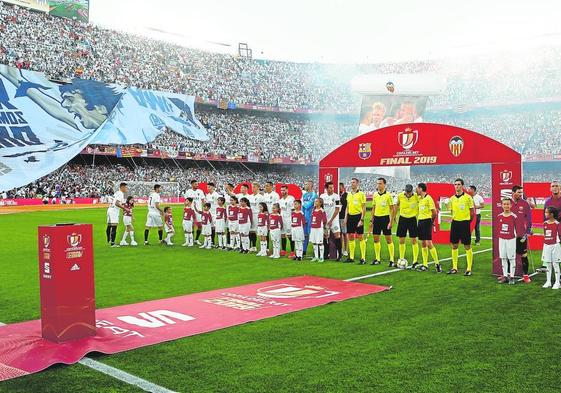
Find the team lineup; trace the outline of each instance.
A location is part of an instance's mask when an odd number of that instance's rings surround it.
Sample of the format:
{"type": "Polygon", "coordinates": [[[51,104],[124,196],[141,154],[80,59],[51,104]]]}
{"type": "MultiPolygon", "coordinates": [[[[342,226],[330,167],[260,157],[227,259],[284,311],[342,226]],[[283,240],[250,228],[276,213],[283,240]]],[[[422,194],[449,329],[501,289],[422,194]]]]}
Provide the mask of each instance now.
{"type": "MultiPolygon", "coordinates": [[[[386,180],[380,176],[377,180],[377,189],[372,198],[371,221],[366,231],[365,224],[367,206],[365,193],[359,189],[359,179],[353,178],[348,193],[343,183],[339,183],[339,194],[332,182],[325,183],[323,194],[318,196],[311,181],[305,183],[302,199],[296,199],[288,193],[288,185],[281,186],[280,195],[273,190],[273,183],[267,182],[262,193],[260,183],[246,184],[242,184],[239,193],[235,193],[233,184],[224,185],[225,193],[219,194],[214,183],[208,183],[208,193],[201,191],[197,180],[191,180],[191,189],[186,191],[182,217],[183,246],[236,251],[276,259],[286,256],[293,260],[302,261],[311,243],[313,250],[312,261],[323,262],[331,256],[337,261],[353,263],[358,253],[360,265],[366,264],[366,242],[368,237],[373,237],[374,255],[370,265],[381,265],[382,236],[385,241],[389,258],[388,267],[406,268],[408,264],[405,258],[407,237],[409,237],[413,256],[411,270],[428,271],[430,254],[437,273],[443,272],[437,250],[432,241],[433,226],[438,214],[434,199],[429,195],[426,183],[419,183],[415,188],[409,184],[395,198],[386,188],[386,180]],[[398,259],[396,263],[392,228],[397,221],[398,259]],[[335,251],[334,255],[329,251],[332,244],[335,251]]],[[[527,237],[531,232],[531,206],[523,197],[522,186],[513,186],[512,197],[501,200],[503,211],[497,218],[499,227],[499,255],[502,265],[502,274],[498,278],[499,282],[514,284],[516,254],[521,257],[524,282],[529,283],[527,237]]],[[[464,276],[472,276],[473,255],[470,223],[476,218],[476,245],[479,241],[480,212],[484,201],[478,194],[473,196],[465,192],[463,179],[456,179],[453,184],[456,192],[449,198],[451,217],[450,239],[452,265],[447,274],[457,274],[460,242],[465,250],[467,265],[464,276]]],[[[133,224],[134,197],[129,195],[126,199],[127,183],[121,183],[107,211],[107,242],[113,247],[136,245],[133,224]],[[121,210],[123,211],[124,234],[120,243],[115,242],[121,210]]],[[[156,229],[160,243],[170,246],[176,233],[171,206],[161,207],[161,186],[156,184],[148,199],[148,211],[144,233],[144,244],[148,245],[150,229],[156,229]]],[[[550,205],[546,208],[545,241],[542,259],[547,277],[546,287],[559,288],[559,262],[561,258],[561,248],[558,242],[561,232],[557,219],[558,210],[550,205]],[[551,284],[552,272],[555,272],[556,284],[551,284]]]]}

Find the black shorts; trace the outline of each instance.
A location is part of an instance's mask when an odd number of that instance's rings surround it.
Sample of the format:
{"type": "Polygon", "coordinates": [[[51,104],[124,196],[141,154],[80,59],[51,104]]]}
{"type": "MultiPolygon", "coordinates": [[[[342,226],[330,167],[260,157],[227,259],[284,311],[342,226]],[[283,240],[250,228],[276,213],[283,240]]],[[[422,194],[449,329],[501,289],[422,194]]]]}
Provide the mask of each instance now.
{"type": "Polygon", "coordinates": [[[432,240],[432,235],[433,223],[432,219],[423,219],[418,221],[418,236],[419,240],[432,240]]]}
{"type": "Polygon", "coordinates": [[[387,216],[374,216],[372,221],[373,225],[373,234],[375,235],[379,235],[382,233],[385,235],[391,235],[391,228],[389,229],[387,228],[389,223],[390,223],[390,217],[389,215],[387,216]]]}
{"type": "Polygon", "coordinates": [[[451,224],[450,241],[453,245],[461,242],[464,245],[471,245],[471,239],[470,222],[469,220],[463,221],[457,221],[453,220],[451,224]]]}
{"type": "Polygon", "coordinates": [[[528,250],[528,239],[525,240],[527,241],[521,242],[522,238],[521,237],[517,237],[516,240],[516,254],[521,255],[526,254],[528,250]]]}
{"type": "Polygon", "coordinates": [[[358,214],[356,215],[348,215],[347,220],[346,227],[347,231],[345,231],[349,234],[358,234],[362,235],[364,232],[364,221],[361,226],[357,226],[362,216],[362,214],[358,214]]]}
{"type": "Polygon", "coordinates": [[[397,231],[397,236],[401,238],[406,237],[408,232],[410,238],[416,238],[418,235],[417,221],[416,217],[400,217],[398,222],[397,231]]]}

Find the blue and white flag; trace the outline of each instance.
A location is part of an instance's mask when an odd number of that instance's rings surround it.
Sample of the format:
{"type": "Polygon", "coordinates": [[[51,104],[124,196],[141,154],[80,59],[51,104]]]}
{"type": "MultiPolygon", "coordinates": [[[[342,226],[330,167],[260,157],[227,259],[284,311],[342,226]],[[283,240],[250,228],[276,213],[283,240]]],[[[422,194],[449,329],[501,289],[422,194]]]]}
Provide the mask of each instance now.
{"type": "Polygon", "coordinates": [[[209,139],[205,129],[195,118],[193,96],[128,88],[87,80],[75,79],[69,84],[56,84],[48,80],[40,73],[0,65],[0,190],[7,190],[25,185],[52,172],[69,161],[89,144],[145,144],[153,141],[167,127],[188,138],[204,141],[209,139]]]}

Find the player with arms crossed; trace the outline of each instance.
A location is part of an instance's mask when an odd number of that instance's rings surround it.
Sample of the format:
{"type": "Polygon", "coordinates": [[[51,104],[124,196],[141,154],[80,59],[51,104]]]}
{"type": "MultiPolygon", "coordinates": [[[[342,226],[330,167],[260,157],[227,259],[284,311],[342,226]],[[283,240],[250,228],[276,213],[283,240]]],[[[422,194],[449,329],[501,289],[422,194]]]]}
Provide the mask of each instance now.
{"type": "Polygon", "coordinates": [[[418,203],[419,207],[418,222],[418,228],[417,232],[419,239],[422,243],[422,252],[423,265],[418,269],[421,271],[428,271],[428,258],[429,250],[435,264],[437,273],[441,273],[442,271],[438,256],[437,251],[432,242],[432,233],[434,222],[437,217],[437,213],[435,204],[433,198],[427,194],[427,185],[424,183],[419,183],[417,187],[418,203]]]}
{"type": "Polygon", "coordinates": [[[501,259],[503,276],[499,280],[500,283],[508,283],[512,285],[516,283],[515,279],[516,261],[516,215],[511,212],[512,203],[510,198],[503,198],[501,204],[504,211],[498,215],[497,220],[499,235],[499,258],[501,259]]]}
{"type": "Polygon", "coordinates": [[[162,217],[164,213],[160,206],[160,202],[161,200],[160,195],[161,189],[161,185],[157,184],[154,187],[154,191],[149,195],[148,204],[148,211],[144,234],[144,245],[149,245],[148,239],[149,235],[150,228],[158,228],[158,234],[160,243],[164,242],[163,241],[163,224],[162,217]]]}
{"type": "Polygon", "coordinates": [[[328,229],[328,236],[325,243],[325,254],[321,257],[326,258],[329,254],[329,241],[328,241],[330,233],[334,236],[337,253],[336,261],[340,261],[342,257],[342,251],[341,232],[339,219],[339,215],[341,207],[341,203],[339,195],[334,190],[334,184],[328,181],[325,185],[325,192],[319,197],[322,199],[324,208],[327,218],[326,228],[328,229]]]}
{"type": "Polygon", "coordinates": [[[124,209],[125,198],[124,195],[127,192],[128,188],[126,183],[120,183],[119,190],[115,192],[112,198],[111,203],[107,210],[107,223],[106,232],[107,242],[113,247],[120,247],[115,243],[116,237],[117,227],[119,223],[120,219],[120,209],[124,209]]]}
{"type": "Polygon", "coordinates": [[[394,257],[395,251],[393,243],[392,234],[391,230],[395,216],[395,207],[392,195],[386,189],[386,179],[381,177],[377,179],[377,191],[373,195],[370,231],[373,235],[375,255],[374,259],[370,265],[377,265],[381,263],[381,248],[380,235],[384,233],[389,255],[389,268],[395,265],[394,257]]]}
{"type": "Polygon", "coordinates": [[[458,269],[458,248],[461,241],[465,248],[467,263],[467,268],[464,274],[466,276],[472,276],[473,251],[471,247],[471,236],[470,221],[475,217],[474,203],[472,197],[463,191],[464,181],[459,178],[454,181],[455,193],[450,199],[452,219],[450,235],[450,241],[452,249],[452,267],[447,274],[456,274],[458,269]]]}

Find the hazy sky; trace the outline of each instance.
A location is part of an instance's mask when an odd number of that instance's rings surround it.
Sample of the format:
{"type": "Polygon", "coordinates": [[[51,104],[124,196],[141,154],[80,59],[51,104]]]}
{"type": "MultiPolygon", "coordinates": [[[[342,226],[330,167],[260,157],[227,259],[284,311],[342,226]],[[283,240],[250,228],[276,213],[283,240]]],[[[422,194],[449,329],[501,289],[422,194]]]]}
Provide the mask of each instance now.
{"type": "Polygon", "coordinates": [[[264,0],[215,1],[161,0],[91,0],[90,13],[92,22],[118,29],[156,35],[185,45],[225,52],[234,53],[238,42],[247,42],[252,49],[254,57],[298,61],[340,62],[378,62],[411,60],[494,50],[501,48],[518,48],[544,43],[561,45],[561,1],[545,0],[524,1],[470,0],[466,1],[436,0],[415,1],[301,0],[268,1],[264,0]],[[166,30],[169,34],[146,33],[146,29],[166,30]],[[215,41],[229,46],[213,44],[215,41]]]}

